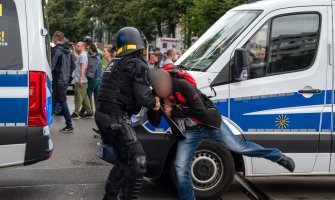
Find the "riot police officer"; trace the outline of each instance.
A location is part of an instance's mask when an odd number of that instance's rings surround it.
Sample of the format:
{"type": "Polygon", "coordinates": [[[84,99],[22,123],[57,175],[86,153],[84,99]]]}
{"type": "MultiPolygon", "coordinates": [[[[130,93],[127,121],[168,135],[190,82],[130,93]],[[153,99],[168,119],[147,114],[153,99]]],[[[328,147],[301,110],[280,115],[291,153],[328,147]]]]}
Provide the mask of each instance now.
{"type": "Polygon", "coordinates": [[[95,120],[104,141],[113,145],[118,152],[119,159],[114,164],[113,168],[110,173],[105,187],[106,193],[104,199],[109,200],[122,199],[124,200],[137,199],[146,169],[146,156],[142,146],[130,124],[130,116],[139,112],[142,107],[158,110],[160,107],[159,98],[153,96],[148,79],[148,71],[149,67],[143,57],[147,42],[143,33],[135,28],[129,27],[125,27],[118,31],[116,38],[117,53],[117,57],[109,63],[103,75],[101,86],[98,96],[97,109],[95,116],[95,120]]]}

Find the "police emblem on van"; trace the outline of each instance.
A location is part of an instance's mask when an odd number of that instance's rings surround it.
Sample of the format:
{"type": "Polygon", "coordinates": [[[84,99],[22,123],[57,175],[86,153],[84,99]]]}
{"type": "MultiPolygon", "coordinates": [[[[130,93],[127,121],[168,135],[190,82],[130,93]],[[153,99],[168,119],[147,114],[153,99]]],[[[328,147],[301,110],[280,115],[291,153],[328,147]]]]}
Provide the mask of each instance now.
{"type": "Polygon", "coordinates": [[[286,116],[288,115],[284,115],[282,114],[277,117],[275,123],[276,121],[276,126],[281,129],[285,129],[289,126],[289,122],[290,122],[288,117],[286,116]]]}

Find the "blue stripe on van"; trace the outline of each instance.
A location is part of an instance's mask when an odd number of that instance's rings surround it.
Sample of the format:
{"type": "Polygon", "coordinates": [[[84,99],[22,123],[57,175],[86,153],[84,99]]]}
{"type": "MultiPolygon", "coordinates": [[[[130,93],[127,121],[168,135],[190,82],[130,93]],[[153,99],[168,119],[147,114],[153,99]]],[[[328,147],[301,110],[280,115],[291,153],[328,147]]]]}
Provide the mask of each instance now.
{"type": "Polygon", "coordinates": [[[28,85],[28,74],[0,74],[0,87],[27,87],[28,85]]]}
{"type": "Polygon", "coordinates": [[[27,124],[27,119],[28,113],[27,107],[28,109],[28,98],[0,98],[0,123],[23,123],[27,124]]]}
{"type": "MultiPolygon", "coordinates": [[[[319,131],[320,127],[320,119],[322,122],[321,131],[330,131],[331,127],[331,113],[327,112],[322,113],[322,118],[320,118],[320,113],[298,113],[279,115],[281,114],[251,115],[244,115],[247,113],[267,110],[274,109],[307,106],[323,105],[325,94],[327,104],[331,104],[332,100],[331,100],[333,91],[328,90],[318,94],[314,95],[310,98],[304,98],[301,94],[295,93],[290,95],[282,96],[281,95],[258,98],[232,99],[230,101],[230,119],[238,125],[243,131],[256,130],[266,132],[270,130],[275,131],[285,131],[285,129],[302,132],[315,131],[319,131]],[[288,123],[286,128],[282,128],[278,127],[277,118],[282,116],[288,118],[288,123]]],[[[215,102],[215,106],[220,110],[222,116],[228,117],[228,109],[229,105],[226,98],[223,102],[215,102]]],[[[143,125],[150,130],[155,132],[155,127],[148,123],[143,125]]],[[[167,123],[162,122],[158,128],[166,130],[168,127],[167,123]]]]}

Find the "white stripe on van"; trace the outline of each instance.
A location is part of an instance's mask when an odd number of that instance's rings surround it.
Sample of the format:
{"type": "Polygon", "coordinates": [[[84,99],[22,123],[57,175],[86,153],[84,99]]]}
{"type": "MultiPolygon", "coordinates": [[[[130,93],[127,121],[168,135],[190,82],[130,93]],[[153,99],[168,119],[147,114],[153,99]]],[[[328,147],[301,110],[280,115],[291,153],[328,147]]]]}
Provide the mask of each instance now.
{"type": "Polygon", "coordinates": [[[331,112],[331,107],[327,106],[325,107],[324,103],[319,105],[312,105],[304,106],[290,107],[274,109],[265,110],[247,113],[243,114],[244,115],[265,115],[284,114],[305,114],[316,113],[327,112],[331,112]]]}
{"type": "Polygon", "coordinates": [[[15,123],[6,123],[6,127],[15,127],[15,123]]]}
{"type": "Polygon", "coordinates": [[[16,127],[22,127],[26,126],[26,123],[16,123],[16,127]]]}
{"type": "Polygon", "coordinates": [[[14,75],[19,74],[17,75],[26,74],[29,73],[27,71],[17,70],[0,70],[0,75],[6,74],[10,75],[14,75]]]}
{"type": "Polygon", "coordinates": [[[0,98],[28,98],[29,96],[29,91],[28,87],[0,87],[0,98]]]}
{"type": "Polygon", "coordinates": [[[27,124],[23,122],[24,123],[2,123],[1,121],[0,126],[1,127],[23,127],[27,126],[27,124]]]}

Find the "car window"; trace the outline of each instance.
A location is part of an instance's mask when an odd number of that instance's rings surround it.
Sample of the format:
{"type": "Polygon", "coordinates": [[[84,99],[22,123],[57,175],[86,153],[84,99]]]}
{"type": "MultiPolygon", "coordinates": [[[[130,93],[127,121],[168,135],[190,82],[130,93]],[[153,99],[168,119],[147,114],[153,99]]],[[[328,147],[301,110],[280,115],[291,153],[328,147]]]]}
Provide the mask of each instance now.
{"type": "Polygon", "coordinates": [[[184,69],[195,71],[206,71],[221,55],[226,49],[253,21],[262,11],[256,10],[251,10],[249,11],[232,11],[225,14],[213,27],[208,30],[208,35],[206,39],[188,56],[183,60],[179,63],[186,68],[184,69]]]}
{"type": "Polygon", "coordinates": [[[317,51],[320,19],[318,14],[296,14],[292,15],[289,15],[273,18],[272,21],[266,22],[251,38],[244,46],[248,54],[249,68],[247,71],[247,78],[250,79],[258,78],[270,75],[293,72],[306,69],[313,64],[317,51]]]}
{"type": "Polygon", "coordinates": [[[20,29],[19,26],[18,15],[15,3],[14,1],[0,0],[0,70],[19,70],[23,68],[22,52],[21,47],[20,29]]]}
{"type": "Polygon", "coordinates": [[[268,21],[267,23],[261,27],[253,37],[246,43],[245,48],[247,50],[248,56],[249,65],[248,76],[247,74],[248,79],[252,79],[256,78],[263,77],[266,75],[267,63],[267,52],[269,24],[268,21]]]}
{"type": "Polygon", "coordinates": [[[317,51],[320,19],[318,14],[295,14],[297,15],[284,16],[273,19],[270,38],[269,63],[268,74],[274,74],[287,72],[300,70],[305,69],[312,65],[316,55],[317,51]]]}

